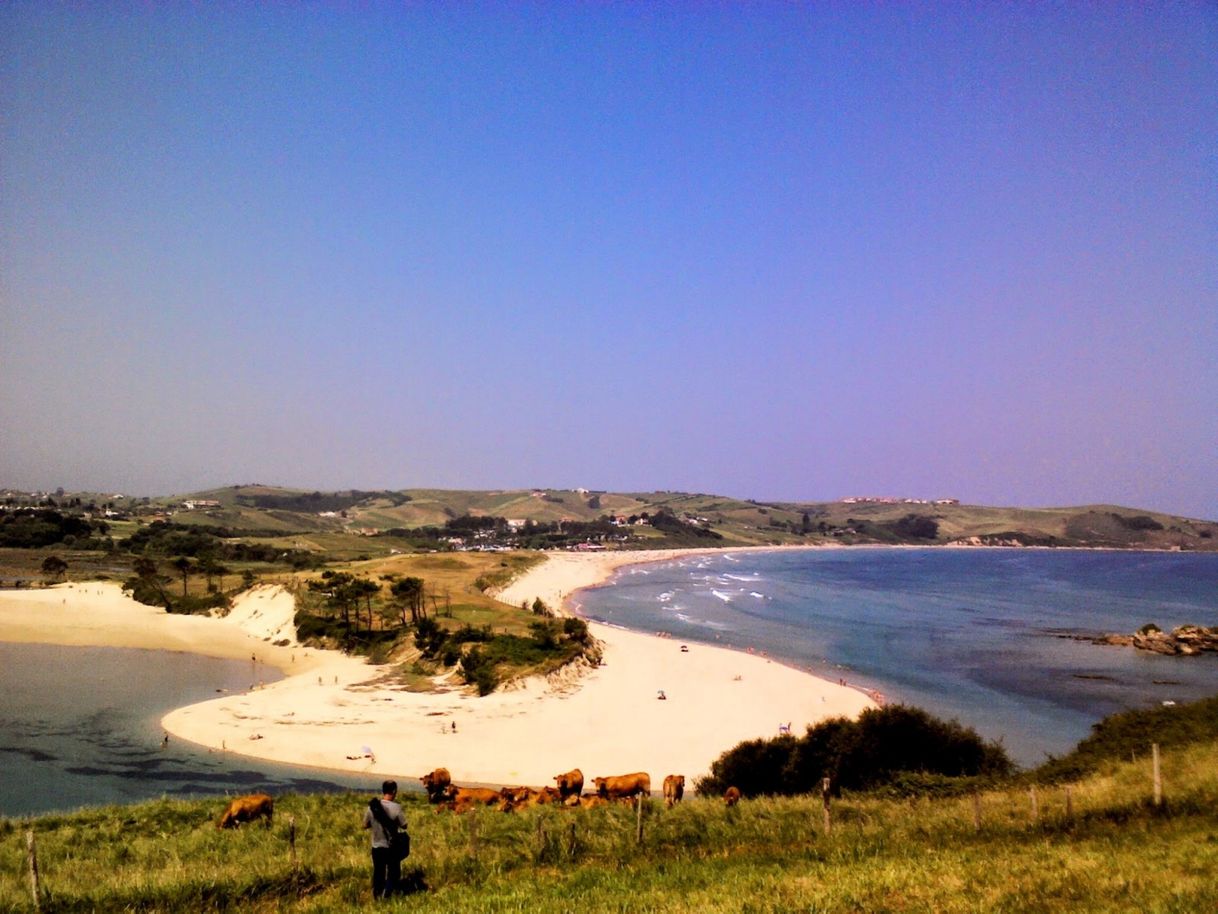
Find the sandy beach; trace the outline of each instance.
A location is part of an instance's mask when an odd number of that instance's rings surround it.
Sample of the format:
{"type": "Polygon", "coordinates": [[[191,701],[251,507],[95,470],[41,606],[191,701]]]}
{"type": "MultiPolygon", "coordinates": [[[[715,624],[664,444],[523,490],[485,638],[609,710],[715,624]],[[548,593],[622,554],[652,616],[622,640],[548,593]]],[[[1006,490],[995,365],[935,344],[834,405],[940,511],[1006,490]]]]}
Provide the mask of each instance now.
{"type": "MultiPolygon", "coordinates": [[[[656,784],[669,772],[699,777],[719,754],[744,739],[776,735],[781,723],[800,734],[806,725],[836,714],[853,716],[873,704],[866,695],[758,656],[690,642],[686,653],[676,641],[591,623],[590,628],[604,646],[603,665],[531,680],[480,699],[463,693],[456,684],[434,693],[410,693],[379,681],[385,671],[353,657],[298,646],[292,626],[294,600],[282,589],[263,586],[241,596],[227,617],[174,616],[130,600],[114,583],[91,583],[0,593],[0,640],[176,650],[234,659],[253,657],[284,672],[283,680],[176,710],[164,718],[163,726],[178,739],[257,758],[409,781],[437,766],[448,767],[458,783],[544,785],[557,773],[579,766],[587,777],[645,770],[656,784]]],[[[578,589],[603,582],[621,565],[675,558],[676,552],[640,553],[555,554],[503,590],[499,598],[514,604],[540,597],[551,607],[564,606],[578,589]]]]}

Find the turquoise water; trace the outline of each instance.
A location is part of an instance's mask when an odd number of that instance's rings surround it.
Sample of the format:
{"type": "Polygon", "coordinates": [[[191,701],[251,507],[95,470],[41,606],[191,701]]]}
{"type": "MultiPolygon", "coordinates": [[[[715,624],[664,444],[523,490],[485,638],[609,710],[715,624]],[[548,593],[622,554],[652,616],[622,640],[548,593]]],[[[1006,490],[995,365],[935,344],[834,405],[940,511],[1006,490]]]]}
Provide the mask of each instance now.
{"type": "Polygon", "coordinates": [[[853,549],[723,554],[623,569],[608,586],[583,592],[578,598],[585,615],[638,630],[670,632],[674,637],[761,651],[833,679],[841,678],[883,692],[887,699],[916,705],[975,727],[986,738],[1000,739],[1015,759],[1026,766],[1070,749],[1100,717],[1119,710],[1218,694],[1218,655],[1168,657],[1070,639],[1070,635],[1129,632],[1152,620],[1165,629],[1184,623],[1218,625],[1218,555],[1051,550],[853,549]]]}
{"type": "Polygon", "coordinates": [[[218,690],[241,691],[257,680],[268,682],[281,678],[274,669],[246,661],[224,661],[181,652],[0,643],[0,815],[15,816],[171,796],[186,796],[252,792],[327,791],[369,786],[368,782],[303,768],[273,764],[215,753],[172,739],[163,747],[159,719],[171,709],[215,697],[218,690]]]}

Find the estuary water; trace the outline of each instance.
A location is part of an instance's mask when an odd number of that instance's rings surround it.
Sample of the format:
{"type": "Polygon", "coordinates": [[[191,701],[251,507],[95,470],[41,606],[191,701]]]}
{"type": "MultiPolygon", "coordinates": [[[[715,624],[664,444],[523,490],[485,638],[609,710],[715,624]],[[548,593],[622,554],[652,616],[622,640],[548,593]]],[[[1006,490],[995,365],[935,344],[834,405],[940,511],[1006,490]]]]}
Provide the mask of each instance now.
{"type": "Polygon", "coordinates": [[[19,816],[170,796],[297,791],[333,791],[369,786],[370,781],[216,753],[171,738],[165,746],[159,719],[171,709],[215,697],[219,691],[242,691],[258,680],[270,682],[282,677],[273,668],[249,662],[220,660],[185,653],[117,648],[95,648],[0,642],[0,816],[19,816]]]}
{"type": "Polygon", "coordinates": [[[585,616],[625,627],[760,652],[834,680],[839,678],[974,727],[986,738],[1000,740],[1017,762],[1030,766],[1071,749],[1099,718],[1115,711],[1194,699],[1218,693],[1218,654],[1169,658],[1130,648],[1095,645],[1070,636],[1133,631],[1150,621],[1166,630],[1183,623],[1218,625],[1218,554],[1015,549],[846,549],[727,553],[625,568],[606,586],[582,592],[577,599],[585,616]]]}

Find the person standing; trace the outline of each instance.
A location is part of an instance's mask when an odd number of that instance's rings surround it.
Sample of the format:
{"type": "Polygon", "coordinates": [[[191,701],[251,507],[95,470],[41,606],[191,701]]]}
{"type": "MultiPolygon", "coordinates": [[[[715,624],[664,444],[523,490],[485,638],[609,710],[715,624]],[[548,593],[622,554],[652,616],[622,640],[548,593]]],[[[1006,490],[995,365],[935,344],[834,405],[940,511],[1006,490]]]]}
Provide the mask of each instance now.
{"type": "Polygon", "coordinates": [[[374,899],[387,898],[396,892],[400,878],[401,857],[397,848],[399,832],[406,833],[406,820],[401,806],[396,800],[398,785],[394,780],[385,780],[382,785],[382,797],[371,799],[364,813],[363,827],[371,831],[372,884],[374,899]]]}

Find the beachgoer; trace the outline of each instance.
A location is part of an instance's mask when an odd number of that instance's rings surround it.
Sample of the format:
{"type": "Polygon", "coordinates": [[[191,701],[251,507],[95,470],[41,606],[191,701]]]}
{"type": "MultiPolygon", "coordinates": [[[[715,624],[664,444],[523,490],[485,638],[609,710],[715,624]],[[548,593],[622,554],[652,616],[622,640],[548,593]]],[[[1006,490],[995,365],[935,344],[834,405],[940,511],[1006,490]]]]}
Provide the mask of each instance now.
{"type": "Polygon", "coordinates": [[[398,786],[394,780],[387,780],[382,783],[382,795],[380,799],[372,799],[364,812],[363,827],[371,831],[372,886],[374,899],[387,898],[396,892],[400,879],[400,859],[393,847],[393,838],[398,831],[405,832],[407,825],[401,806],[396,801],[398,786]],[[372,808],[373,804],[378,804],[384,815],[375,815],[372,808]],[[392,827],[388,830],[384,823],[389,823],[392,827]]]}

